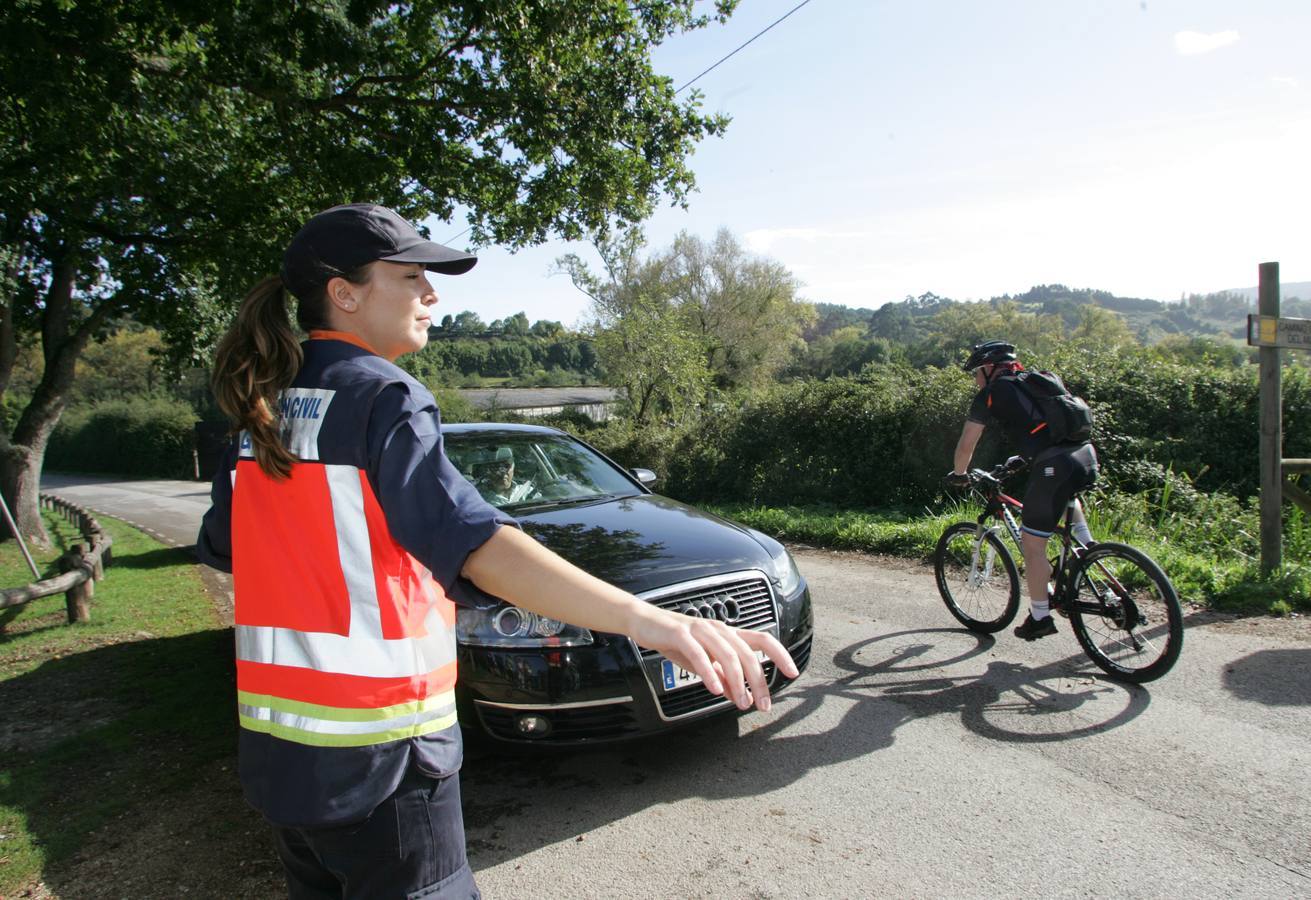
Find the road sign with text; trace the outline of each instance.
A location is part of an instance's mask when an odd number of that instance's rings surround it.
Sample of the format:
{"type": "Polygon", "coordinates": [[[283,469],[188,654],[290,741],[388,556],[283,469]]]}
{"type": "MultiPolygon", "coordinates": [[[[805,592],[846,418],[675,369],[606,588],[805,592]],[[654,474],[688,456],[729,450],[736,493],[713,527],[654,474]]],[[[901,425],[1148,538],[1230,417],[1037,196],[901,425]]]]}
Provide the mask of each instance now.
{"type": "Polygon", "coordinates": [[[1278,317],[1249,314],[1247,343],[1252,346],[1311,350],[1311,319],[1278,317]]]}

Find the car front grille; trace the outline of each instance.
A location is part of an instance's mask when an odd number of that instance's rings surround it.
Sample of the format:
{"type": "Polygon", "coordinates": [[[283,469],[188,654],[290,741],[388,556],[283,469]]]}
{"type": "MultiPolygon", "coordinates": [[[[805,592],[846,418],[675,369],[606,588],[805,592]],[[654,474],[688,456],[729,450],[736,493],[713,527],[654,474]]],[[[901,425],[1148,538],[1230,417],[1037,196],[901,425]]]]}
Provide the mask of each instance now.
{"type": "MultiPolygon", "coordinates": [[[[643,595],[646,600],[663,609],[678,611],[686,604],[697,604],[704,601],[733,600],[738,605],[739,617],[732,623],[735,627],[753,630],[776,630],[777,622],[776,610],[768,583],[762,575],[749,575],[724,582],[693,582],[683,589],[676,588],[667,593],[663,590],[653,595],[643,595]]],[[[647,658],[657,655],[656,651],[644,650],[642,655],[647,658]]]]}
{"type": "MultiPolygon", "coordinates": [[[[679,611],[688,605],[732,601],[738,608],[738,617],[732,624],[739,628],[778,633],[777,611],[769,584],[762,573],[750,572],[730,576],[699,580],[642,595],[645,600],[666,610],[679,611]]],[[[660,653],[643,649],[641,653],[643,666],[664,719],[673,720],[727,705],[731,702],[719,695],[712,694],[703,685],[698,684],[665,693],[658,690],[660,653]]],[[[762,667],[769,682],[773,683],[775,668],[771,662],[764,662],[762,667]]]]}
{"type": "MultiPolygon", "coordinates": [[[[693,686],[658,696],[662,715],[668,719],[685,716],[729,702],[724,697],[712,694],[702,685],[693,686]]],[[[810,660],[813,633],[788,649],[800,673],[805,671],[810,660]]],[[[767,682],[774,691],[796,680],[780,676],[776,679],[776,666],[768,661],[761,664],[767,682]]]]}

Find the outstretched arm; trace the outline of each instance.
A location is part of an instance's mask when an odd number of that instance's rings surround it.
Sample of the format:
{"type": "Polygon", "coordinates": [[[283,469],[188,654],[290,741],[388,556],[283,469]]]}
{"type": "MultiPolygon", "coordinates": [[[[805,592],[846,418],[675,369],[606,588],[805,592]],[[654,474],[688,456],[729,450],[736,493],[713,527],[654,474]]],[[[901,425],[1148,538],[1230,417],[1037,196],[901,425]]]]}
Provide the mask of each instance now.
{"type": "Polygon", "coordinates": [[[954,454],[953,472],[963,473],[967,471],[975,449],[985,429],[985,425],[968,419],[962,429],[954,454]]]}
{"type": "Polygon", "coordinates": [[[582,627],[628,635],[641,646],[658,651],[677,664],[700,675],[708,691],[726,695],[744,710],[754,704],[763,711],[771,707],[768,689],[756,651],[763,651],[789,679],[800,674],[786,649],[768,633],[732,628],[714,620],[694,618],[654,606],[577,568],[516,528],[502,527],[468,556],[461,573],[484,591],[522,608],[582,627]]]}

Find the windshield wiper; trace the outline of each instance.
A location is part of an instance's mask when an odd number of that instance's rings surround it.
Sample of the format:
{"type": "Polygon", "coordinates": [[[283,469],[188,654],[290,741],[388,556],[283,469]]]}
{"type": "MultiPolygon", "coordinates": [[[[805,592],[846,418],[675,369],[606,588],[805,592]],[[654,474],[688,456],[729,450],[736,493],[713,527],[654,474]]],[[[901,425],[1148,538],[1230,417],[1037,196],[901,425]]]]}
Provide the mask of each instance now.
{"type": "Polygon", "coordinates": [[[637,496],[633,494],[605,493],[576,497],[553,499],[543,499],[508,505],[502,508],[508,511],[528,511],[577,505],[588,503],[606,501],[622,497],[637,496]]]}

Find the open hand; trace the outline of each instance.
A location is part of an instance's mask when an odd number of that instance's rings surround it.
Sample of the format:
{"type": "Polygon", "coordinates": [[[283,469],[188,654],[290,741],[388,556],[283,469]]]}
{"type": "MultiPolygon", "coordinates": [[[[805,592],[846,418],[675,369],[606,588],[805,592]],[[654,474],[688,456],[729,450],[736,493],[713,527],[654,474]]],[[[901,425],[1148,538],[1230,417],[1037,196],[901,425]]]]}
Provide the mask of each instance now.
{"type": "Polygon", "coordinates": [[[697,618],[648,606],[652,616],[644,616],[639,626],[629,633],[639,645],[660,652],[676,664],[699,675],[707,689],[714,694],[726,694],[741,710],[749,709],[753,704],[762,711],[769,710],[771,703],[763,669],[756,651],[763,652],[787,678],[797,678],[799,672],[789,653],[777,639],[765,632],[733,628],[715,620],[697,618]]]}

